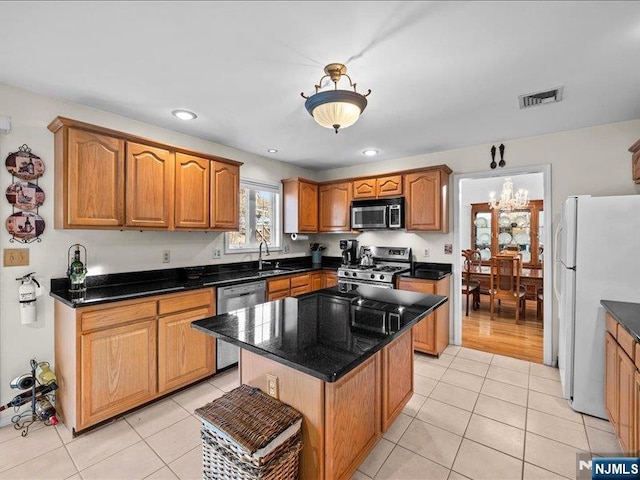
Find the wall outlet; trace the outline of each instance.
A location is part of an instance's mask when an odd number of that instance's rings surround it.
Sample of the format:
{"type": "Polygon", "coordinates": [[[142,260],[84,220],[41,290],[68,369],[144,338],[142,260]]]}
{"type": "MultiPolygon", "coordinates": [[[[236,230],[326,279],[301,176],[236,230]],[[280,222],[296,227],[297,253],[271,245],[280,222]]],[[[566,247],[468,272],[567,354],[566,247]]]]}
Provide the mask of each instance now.
{"type": "Polygon", "coordinates": [[[452,244],[445,244],[444,247],[444,253],[448,255],[451,255],[453,251],[453,247],[452,244]]]}
{"type": "Polygon", "coordinates": [[[290,252],[290,246],[288,245],[284,245],[283,252],[285,254],[291,253],[290,252]]]}
{"type": "Polygon", "coordinates": [[[221,259],[221,249],[215,248],[214,248],[212,252],[212,258],[215,259],[221,259]]]}
{"type": "Polygon", "coordinates": [[[19,266],[29,266],[29,248],[8,248],[4,250],[4,261],[3,263],[4,267],[19,266]]]}
{"type": "Polygon", "coordinates": [[[170,250],[164,250],[163,253],[163,263],[170,263],[170,250]]]}
{"type": "Polygon", "coordinates": [[[425,248],[424,251],[424,255],[423,253],[424,258],[429,258],[430,254],[430,252],[428,248],[425,248]]]}
{"type": "Polygon", "coordinates": [[[278,399],[279,395],[278,388],[278,377],[274,375],[270,374],[266,374],[267,380],[267,393],[271,396],[277,399],[278,399]]]}

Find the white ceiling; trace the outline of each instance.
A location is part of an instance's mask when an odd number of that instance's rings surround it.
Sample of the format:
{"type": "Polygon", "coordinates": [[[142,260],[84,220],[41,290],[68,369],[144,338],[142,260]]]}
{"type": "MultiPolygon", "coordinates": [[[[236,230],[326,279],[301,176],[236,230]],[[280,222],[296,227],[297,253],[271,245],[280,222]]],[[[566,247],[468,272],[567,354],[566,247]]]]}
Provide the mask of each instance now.
{"type": "Polygon", "coordinates": [[[84,104],[265,156],[268,148],[277,148],[276,159],[312,169],[324,169],[369,162],[360,152],[371,147],[381,150],[378,161],[625,120],[640,118],[640,2],[419,2],[349,1],[292,2],[22,2],[0,2],[0,82],[84,104]],[[345,62],[360,91],[372,90],[367,109],[355,125],[336,134],[316,124],[306,111],[299,92],[312,93],[326,63],[345,62]],[[564,85],[563,102],[520,111],[517,96],[564,85]],[[193,109],[199,116],[196,121],[182,122],[169,114],[175,108],[193,109]]]}

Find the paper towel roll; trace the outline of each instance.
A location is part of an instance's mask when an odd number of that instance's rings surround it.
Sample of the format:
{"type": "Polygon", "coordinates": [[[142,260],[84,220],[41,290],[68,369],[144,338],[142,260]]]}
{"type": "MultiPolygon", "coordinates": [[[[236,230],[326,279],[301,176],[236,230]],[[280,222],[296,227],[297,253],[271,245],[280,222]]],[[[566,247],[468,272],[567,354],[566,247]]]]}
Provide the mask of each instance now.
{"type": "Polygon", "coordinates": [[[294,241],[307,241],[309,240],[309,236],[307,235],[303,235],[295,233],[291,234],[291,240],[294,241]]]}

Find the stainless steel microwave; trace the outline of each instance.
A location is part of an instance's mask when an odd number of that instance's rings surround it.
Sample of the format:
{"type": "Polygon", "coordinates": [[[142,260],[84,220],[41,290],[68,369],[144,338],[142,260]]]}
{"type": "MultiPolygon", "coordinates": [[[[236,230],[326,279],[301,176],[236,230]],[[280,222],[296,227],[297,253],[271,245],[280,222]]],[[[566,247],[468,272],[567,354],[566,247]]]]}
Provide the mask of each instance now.
{"type": "Polygon", "coordinates": [[[364,200],[353,200],[351,207],[351,228],[359,230],[384,229],[400,229],[404,228],[404,197],[399,198],[364,200]]]}

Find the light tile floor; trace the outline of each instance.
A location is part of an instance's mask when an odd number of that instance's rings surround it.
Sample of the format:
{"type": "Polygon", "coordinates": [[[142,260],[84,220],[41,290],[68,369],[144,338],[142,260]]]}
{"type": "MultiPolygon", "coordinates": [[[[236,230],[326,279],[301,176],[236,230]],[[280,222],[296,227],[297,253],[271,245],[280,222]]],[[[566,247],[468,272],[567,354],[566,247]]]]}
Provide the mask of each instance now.
{"type": "MultiPolygon", "coordinates": [[[[562,398],[557,369],[450,345],[440,358],[415,354],[415,393],[403,412],[361,465],[352,480],[383,479],[405,480],[422,479],[521,479],[525,480],[575,478],[576,451],[602,455],[620,453],[619,445],[608,422],[574,412],[562,398]]],[[[239,385],[237,371],[232,370],[74,439],[63,425],[52,427],[35,426],[25,439],[11,426],[0,428],[0,479],[202,479],[200,423],[193,410],[239,385]]]]}

